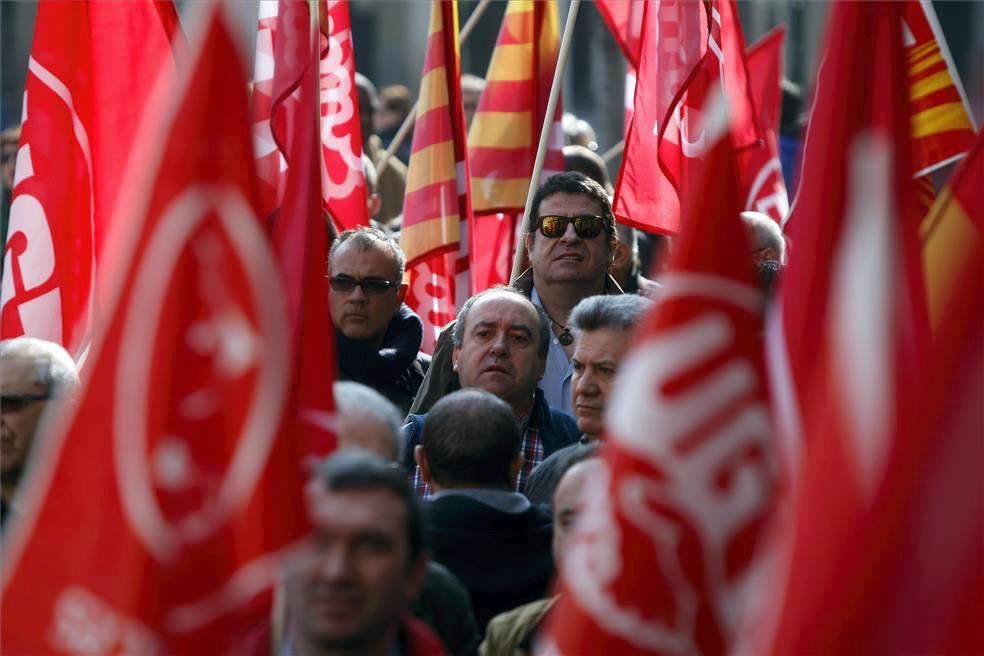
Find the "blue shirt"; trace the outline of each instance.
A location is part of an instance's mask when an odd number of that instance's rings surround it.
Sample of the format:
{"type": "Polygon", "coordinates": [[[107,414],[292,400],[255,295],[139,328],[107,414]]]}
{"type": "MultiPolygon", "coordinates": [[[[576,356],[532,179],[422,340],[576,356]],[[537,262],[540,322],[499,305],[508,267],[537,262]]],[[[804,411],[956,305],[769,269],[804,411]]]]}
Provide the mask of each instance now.
{"type": "MultiPolygon", "coordinates": [[[[553,335],[548,352],[545,373],[538,384],[549,406],[573,416],[572,387],[573,368],[567,353],[557,338],[553,335]]],[[[543,305],[535,288],[533,288],[531,296],[532,302],[542,309],[543,305]]]]}

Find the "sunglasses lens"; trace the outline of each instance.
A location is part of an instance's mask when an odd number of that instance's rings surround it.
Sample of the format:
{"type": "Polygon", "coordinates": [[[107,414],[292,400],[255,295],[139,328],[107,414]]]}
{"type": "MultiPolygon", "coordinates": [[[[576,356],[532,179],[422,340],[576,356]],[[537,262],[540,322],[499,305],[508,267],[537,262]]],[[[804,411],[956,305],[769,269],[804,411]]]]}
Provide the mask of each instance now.
{"type": "Polygon", "coordinates": [[[552,238],[557,238],[563,235],[566,230],[568,222],[568,218],[559,216],[545,216],[540,218],[540,231],[545,237],[552,238]]]}
{"type": "Polygon", "coordinates": [[[363,279],[361,282],[362,287],[367,294],[376,295],[382,295],[389,289],[391,285],[388,281],[377,279],[363,279]]]}
{"type": "Polygon", "coordinates": [[[355,279],[347,277],[338,276],[330,278],[330,283],[332,290],[341,293],[348,293],[354,290],[356,283],[355,279]]]}
{"type": "Polygon", "coordinates": [[[575,230],[578,236],[585,239],[590,239],[599,235],[602,229],[602,221],[599,217],[593,216],[579,216],[574,219],[575,230]]]}

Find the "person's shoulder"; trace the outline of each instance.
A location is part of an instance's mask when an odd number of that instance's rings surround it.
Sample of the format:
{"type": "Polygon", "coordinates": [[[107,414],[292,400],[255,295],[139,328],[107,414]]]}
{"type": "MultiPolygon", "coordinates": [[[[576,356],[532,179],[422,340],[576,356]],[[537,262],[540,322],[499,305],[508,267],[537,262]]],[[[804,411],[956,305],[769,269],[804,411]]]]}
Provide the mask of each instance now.
{"type": "Polygon", "coordinates": [[[485,640],[479,648],[479,652],[482,656],[507,655],[518,653],[521,644],[525,642],[536,629],[557,598],[547,598],[528,603],[494,617],[488,624],[485,640]]]}

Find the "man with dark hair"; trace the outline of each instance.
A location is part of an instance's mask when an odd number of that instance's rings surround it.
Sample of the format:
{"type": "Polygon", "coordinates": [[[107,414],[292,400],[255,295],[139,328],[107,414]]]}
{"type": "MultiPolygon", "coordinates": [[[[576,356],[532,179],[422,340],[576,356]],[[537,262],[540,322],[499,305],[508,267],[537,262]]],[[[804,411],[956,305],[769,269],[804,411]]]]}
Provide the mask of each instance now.
{"type": "Polygon", "coordinates": [[[583,434],[578,443],[555,452],[532,472],[524,492],[533,503],[549,503],[562,473],[578,455],[603,437],[604,416],[621,362],[630,346],[633,333],[650,305],[651,301],[636,295],[589,297],[580,302],[571,313],[571,326],[575,336],[575,350],[572,358],[574,373],[572,390],[574,410],[578,428],[583,434]]]}
{"type": "Polygon", "coordinates": [[[393,239],[377,229],[361,227],[341,233],[333,244],[329,260],[331,293],[329,300],[332,320],[336,330],[339,379],[359,382],[373,388],[396,405],[405,416],[429,366],[429,356],[419,351],[423,335],[421,319],[403,302],[408,288],[402,281],[405,267],[405,257],[401,248],[393,239]]]}
{"type": "Polygon", "coordinates": [[[422,511],[403,474],[384,460],[362,451],[345,451],[326,460],[305,490],[312,529],[311,538],[289,559],[286,586],[288,622],[282,652],[293,654],[343,654],[385,656],[392,653],[445,654],[439,640],[427,627],[407,614],[408,606],[420,588],[428,563],[425,526],[422,511]]]}
{"type": "MultiPolygon", "coordinates": [[[[576,441],[578,436],[576,424],[570,416],[550,408],[537,386],[546,365],[551,334],[548,319],[531,301],[514,288],[498,287],[481,292],[468,300],[461,309],[452,330],[453,348],[453,366],[464,388],[477,388],[493,394],[507,403],[521,427],[523,464],[515,480],[517,491],[522,491],[530,471],[548,455],[576,441]]],[[[411,414],[404,428],[407,446],[404,461],[412,470],[412,475],[417,492],[426,496],[429,492],[420,467],[413,462],[413,448],[420,443],[425,424],[431,421],[430,414],[417,415],[411,414]]]]}
{"type": "MultiPolygon", "coordinates": [[[[562,568],[568,540],[573,533],[584,506],[584,491],[593,479],[597,478],[602,463],[597,458],[597,445],[593,444],[588,448],[580,451],[566,462],[559,474],[559,483],[553,496],[553,534],[552,549],[554,561],[558,568],[562,568]]],[[[497,616],[491,620],[487,628],[486,637],[479,650],[480,656],[491,656],[520,654],[525,656],[533,653],[534,639],[545,617],[558,598],[554,596],[531,602],[497,616]]]]}
{"type": "MultiPolygon", "coordinates": [[[[377,115],[382,105],[376,88],[371,81],[362,74],[356,73],[355,78],[358,95],[363,151],[378,169],[385,150],[381,139],[376,133],[377,115]]],[[[407,171],[406,165],[397,158],[390,158],[385,168],[378,173],[378,186],[381,202],[378,218],[382,223],[386,224],[402,213],[407,171]]]]}
{"type": "Polygon", "coordinates": [[[500,612],[542,597],[547,590],[553,567],[551,552],[551,517],[512,489],[522,464],[520,428],[512,409],[506,402],[485,391],[461,390],[445,397],[434,406],[424,427],[422,442],[414,451],[424,478],[435,490],[427,507],[432,522],[434,558],[458,576],[469,591],[479,628],[483,631],[489,619],[500,612]]]}
{"type": "MultiPolygon", "coordinates": [[[[525,245],[532,267],[518,277],[513,286],[544,310],[550,321],[554,337],[550,342],[544,374],[539,385],[550,406],[567,412],[571,410],[570,382],[573,374],[570,362],[573,340],[567,321],[571,309],[584,297],[599,294],[622,294],[622,289],[606,271],[613,260],[617,237],[609,196],[601,185],[580,173],[570,172],[552,176],[537,192],[532,202],[529,230],[525,237],[525,245]]],[[[433,365],[421,386],[411,411],[417,413],[426,411],[438,398],[460,386],[451,366],[451,330],[445,326],[433,354],[433,365]]]]}

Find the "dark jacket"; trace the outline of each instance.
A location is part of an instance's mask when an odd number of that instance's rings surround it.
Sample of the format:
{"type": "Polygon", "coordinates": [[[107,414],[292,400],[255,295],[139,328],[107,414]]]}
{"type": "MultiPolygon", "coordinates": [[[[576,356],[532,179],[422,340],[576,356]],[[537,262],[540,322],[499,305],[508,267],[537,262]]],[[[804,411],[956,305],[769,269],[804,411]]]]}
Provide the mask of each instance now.
{"type": "MultiPolygon", "coordinates": [[[[580,438],[581,434],[577,427],[576,422],[570,415],[550,407],[546,402],[542,390],[536,389],[530,423],[538,429],[545,458],[569,445],[575,444],[580,438]]],[[[426,414],[410,414],[403,427],[404,449],[401,460],[412,474],[416,464],[414,458],[414,448],[420,444],[426,414]]]]}
{"type": "MultiPolygon", "coordinates": [[[[453,371],[452,358],[453,347],[452,334],[455,321],[451,321],[442,329],[432,354],[431,365],[427,372],[410,409],[411,413],[419,414],[428,412],[433,405],[443,396],[460,388],[460,383],[457,374],[453,371]]],[[[532,297],[533,281],[533,269],[528,269],[511,285],[528,297],[532,297]]],[[[607,274],[604,294],[611,295],[624,293],[616,280],[607,274]]]]}
{"type": "Polygon", "coordinates": [[[422,588],[411,608],[413,615],[433,629],[441,639],[448,651],[455,656],[476,656],[481,637],[473,612],[468,592],[454,574],[437,562],[431,561],[428,565],[422,588]]]}
{"type": "Polygon", "coordinates": [[[497,505],[453,491],[436,495],[426,505],[432,528],[433,558],[455,573],[469,591],[479,628],[483,633],[489,620],[497,614],[543,597],[546,593],[553,573],[552,543],[552,518],[545,510],[531,504],[518,493],[500,492],[515,505],[508,511],[497,505]]]}
{"type": "Polygon", "coordinates": [[[377,350],[360,341],[348,339],[336,329],[336,336],[339,379],[357,382],[371,387],[395,404],[403,415],[407,413],[430,365],[430,356],[419,351],[424,331],[421,319],[404,303],[387,328],[382,348],[377,350]]]}
{"type": "Polygon", "coordinates": [[[583,436],[578,442],[563,448],[546,457],[531,473],[526,483],[523,493],[532,503],[537,504],[552,506],[553,496],[562,475],[572,461],[585,451],[591,449],[591,443],[583,436]]]}

